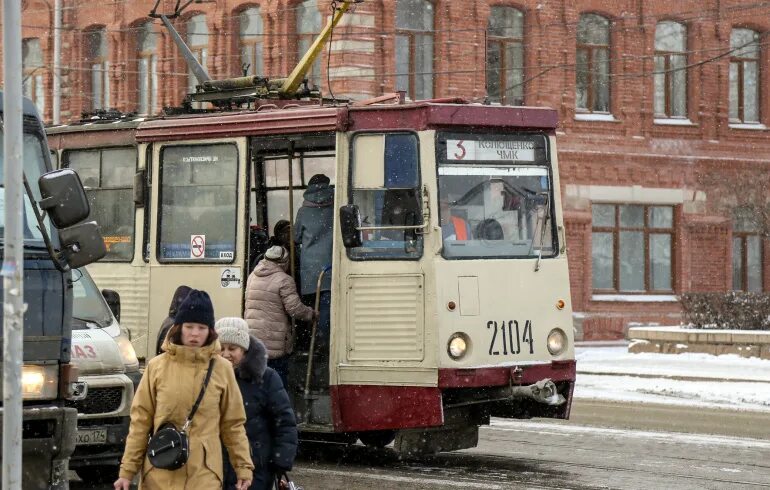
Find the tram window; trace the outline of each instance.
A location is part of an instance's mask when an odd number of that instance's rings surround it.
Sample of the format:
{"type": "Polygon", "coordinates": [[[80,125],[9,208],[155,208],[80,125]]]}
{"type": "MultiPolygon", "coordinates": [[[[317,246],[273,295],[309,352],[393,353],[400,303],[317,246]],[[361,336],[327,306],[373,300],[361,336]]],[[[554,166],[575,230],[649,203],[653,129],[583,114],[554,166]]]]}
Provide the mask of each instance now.
{"type": "Polygon", "coordinates": [[[417,137],[411,133],[389,134],[358,134],[353,141],[351,203],[358,206],[364,227],[380,227],[384,229],[364,231],[362,247],[347,249],[351,259],[417,259],[421,257],[423,248],[422,234],[412,227],[422,225],[422,213],[419,171],[419,151],[417,137]]]}
{"type": "Polygon", "coordinates": [[[101,228],[108,254],[102,260],[111,261],[132,261],[134,249],[135,209],[133,198],[133,179],[136,171],[137,153],[135,148],[108,148],[106,149],[66,151],[63,155],[64,165],[75,170],[81,178],[90,202],[91,212],[88,219],[97,221],[101,228]]]}
{"type": "Polygon", "coordinates": [[[232,262],[235,256],[236,240],[238,156],[237,147],[232,144],[176,146],[163,147],[161,154],[161,184],[158,259],[163,262],[170,261],[215,261],[232,262]]]}

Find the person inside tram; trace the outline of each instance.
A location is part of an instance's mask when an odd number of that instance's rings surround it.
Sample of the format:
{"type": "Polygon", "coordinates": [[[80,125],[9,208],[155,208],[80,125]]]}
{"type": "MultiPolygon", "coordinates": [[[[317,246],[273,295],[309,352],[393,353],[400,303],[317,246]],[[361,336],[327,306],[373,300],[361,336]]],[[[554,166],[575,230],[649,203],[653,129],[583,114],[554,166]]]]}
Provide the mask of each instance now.
{"type": "MultiPolygon", "coordinates": [[[[302,258],[300,265],[300,292],[305,305],[314,305],[319,275],[331,264],[332,256],[334,208],[333,209],[334,186],[330,184],[330,178],[323,174],[316,174],[309,180],[307,190],[303,193],[304,201],[297,214],[294,226],[294,239],[302,258]]],[[[330,326],[331,273],[327,271],[320,286],[320,302],[319,306],[320,316],[318,320],[316,339],[317,353],[328,357],[330,326]]]]}
{"type": "Polygon", "coordinates": [[[459,215],[455,207],[447,198],[440,199],[440,225],[442,229],[442,236],[443,240],[452,240],[463,241],[472,239],[471,228],[467,221],[459,215]]]}
{"type": "Polygon", "coordinates": [[[504,234],[502,226],[496,219],[488,218],[477,224],[475,231],[475,237],[482,240],[504,240],[504,234]]]}

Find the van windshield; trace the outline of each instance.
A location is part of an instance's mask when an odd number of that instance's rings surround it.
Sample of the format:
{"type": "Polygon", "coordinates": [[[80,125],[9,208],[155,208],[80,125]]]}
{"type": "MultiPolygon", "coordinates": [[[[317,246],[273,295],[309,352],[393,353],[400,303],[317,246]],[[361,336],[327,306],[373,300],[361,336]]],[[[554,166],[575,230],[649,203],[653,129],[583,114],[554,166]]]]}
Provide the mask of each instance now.
{"type": "Polygon", "coordinates": [[[112,315],[100,291],[88,273],[83,269],[78,269],[73,271],[73,319],[76,327],[86,327],[93,328],[94,324],[100,328],[108,327],[112,322],[112,315]]]}
{"type": "MultiPolygon", "coordinates": [[[[38,179],[46,171],[44,156],[44,142],[40,136],[32,133],[23,133],[23,163],[25,176],[30,185],[33,194],[36,200],[40,200],[39,190],[37,186],[38,179]]],[[[26,194],[24,194],[24,214],[23,233],[25,245],[43,245],[43,237],[36,220],[33,208],[26,194]]],[[[4,157],[4,133],[0,127],[0,238],[4,238],[5,225],[4,218],[4,170],[5,166],[4,157]]],[[[46,220],[46,225],[50,235],[50,226],[46,220]]]]}

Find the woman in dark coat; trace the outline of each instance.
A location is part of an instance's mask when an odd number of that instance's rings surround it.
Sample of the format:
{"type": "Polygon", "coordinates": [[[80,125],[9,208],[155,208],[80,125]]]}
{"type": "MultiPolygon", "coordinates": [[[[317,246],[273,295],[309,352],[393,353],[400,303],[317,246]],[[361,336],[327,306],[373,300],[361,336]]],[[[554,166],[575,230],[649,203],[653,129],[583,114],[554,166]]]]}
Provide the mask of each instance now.
{"type": "Polygon", "coordinates": [[[162,323],[158,336],[156,347],[156,354],[159,355],[163,353],[162,346],[166,338],[169,329],[173,326],[175,317],[179,307],[192,289],[185,285],[181,285],[176,290],[173,296],[169,309],[169,315],[162,323]]]}
{"type": "MultiPolygon", "coordinates": [[[[238,384],[243,398],[247,421],[245,425],[248,439],[251,446],[253,462],[255,467],[250,490],[272,490],[275,477],[279,474],[291,470],[297,450],[298,440],[296,421],[288,395],[278,374],[267,366],[267,350],[261,341],[249,334],[248,325],[242,318],[228,317],[216,321],[216,329],[222,348],[222,356],[233,364],[238,384]]],[[[224,465],[224,489],[233,489],[236,482],[236,474],[226,459],[224,465]]]]}

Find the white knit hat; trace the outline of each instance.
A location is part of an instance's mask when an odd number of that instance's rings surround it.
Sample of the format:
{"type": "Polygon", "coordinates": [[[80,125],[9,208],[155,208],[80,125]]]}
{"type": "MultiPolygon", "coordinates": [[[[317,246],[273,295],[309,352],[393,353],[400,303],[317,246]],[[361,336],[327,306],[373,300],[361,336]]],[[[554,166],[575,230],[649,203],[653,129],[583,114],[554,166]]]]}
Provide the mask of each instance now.
{"type": "Polygon", "coordinates": [[[248,324],[244,319],[237,317],[225,317],[216,321],[215,327],[220,343],[226,343],[241,346],[244,350],[248,350],[250,342],[248,324]]]}
{"type": "Polygon", "coordinates": [[[288,255],[286,251],[283,247],[278,245],[274,245],[267,250],[265,254],[265,259],[275,262],[283,262],[288,261],[288,255]]]}

